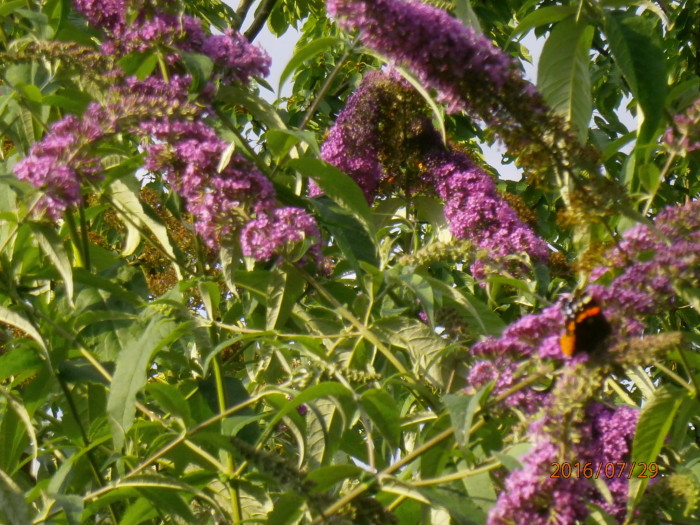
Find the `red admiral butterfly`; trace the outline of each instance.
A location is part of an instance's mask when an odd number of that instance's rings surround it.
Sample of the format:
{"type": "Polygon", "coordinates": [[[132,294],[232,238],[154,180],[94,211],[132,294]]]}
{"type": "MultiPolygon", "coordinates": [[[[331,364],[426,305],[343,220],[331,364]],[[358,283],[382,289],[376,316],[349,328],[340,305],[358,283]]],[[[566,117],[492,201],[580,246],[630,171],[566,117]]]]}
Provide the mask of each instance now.
{"type": "Polygon", "coordinates": [[[560,347],[562,352],[570,357],[580,352],[593,353],[600,350],[602,343],[611,334],[611,327],[603,314],[602,309],[595,299],[589,296],[585,296],[582,298],[573,300],[565,306],[566,320],[565,326],[566,332],[560,337],[560,347]]]}

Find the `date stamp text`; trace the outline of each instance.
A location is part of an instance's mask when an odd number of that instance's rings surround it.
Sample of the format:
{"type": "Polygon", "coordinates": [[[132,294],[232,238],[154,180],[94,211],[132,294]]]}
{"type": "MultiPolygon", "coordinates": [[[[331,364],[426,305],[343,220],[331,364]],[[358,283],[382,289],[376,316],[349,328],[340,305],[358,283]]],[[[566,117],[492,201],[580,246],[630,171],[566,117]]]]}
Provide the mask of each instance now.
{"type": "Polygon", "coordinates": [[[554,462],[550,464],[552,471],[549,478],[561,478],[568,479],[572,477],[577,478],[591,478],[598,479],[602,477],[607,479],[620,478],[654,478],[659,475],[659,468],[657,463],[630,462],[554,462]]]}

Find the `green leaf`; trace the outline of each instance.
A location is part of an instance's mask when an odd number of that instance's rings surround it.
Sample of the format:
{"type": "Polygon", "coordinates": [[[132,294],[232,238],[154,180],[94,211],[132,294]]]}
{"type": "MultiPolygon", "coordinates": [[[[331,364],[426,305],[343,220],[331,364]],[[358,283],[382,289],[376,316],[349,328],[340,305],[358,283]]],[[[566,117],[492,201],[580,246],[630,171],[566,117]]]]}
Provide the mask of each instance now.
{"type": "Polygon", "coordinates": [[[286,265],[284,269],[280,268],[276,268],[272,273],[272,278],[268,285],[267,297],[268,296],[266,316],[266,330],[273,330],[284,325],[297,301],[303,293],[306,285],[305,281],[294,267],[290,265],[286,265]]]}
{"type": "Polygon", "coordinates": [[[427,315],[429,320],[434,324],[435,302],[435,296],[432,288],[427,280],[422,275],[411,268],[403,267],[400,274],[397,276],[395,271],[387,270],[387,276],[391,278],[399,281],[413,291],[420,302],[420,307],[424,310],[427,315]]]}
{"type": "Polygon", "coordinates": [[[41,335],[32,324],[32,323],[20,314],[8,309],[4,306],[0,306],[0,321],[15,327],[24,332],[38,343],[43,350],[47,353],[47,348],[41,335]]]}
{"type": "Polygon", "coordinates": [[[589,55],[594,31],[593,27],[577,21],[573,16],[556,25],[545,43],[538,65],[537,87],[550,107],[565,117],[577,134],[581,142],[586,143],[588,128],[592,114],[592,105],[591,84],[589,66],[590,62],[589,55]]]}
{"type": "Polygon", "coordinates": [[[49,258],[54,265],[64,281],[66,292],[66,297],[72,307],[74,289],[72,265],[65,250],[61,239],[54,229],[45,224],[29,222],[29,225],[42,250],[49,258]]]}
{"type": "Polygon", "coordinates": [[[380,330],[384,338],[389,341],[391,345],[406,349],[410,356],[414,371],[435,385],[443,386],[442,372],[438,358],[447,346],[447,342],[436,334],[431,328],[419,320],[402,317],[383,318],[376,323],[375,327],[380,330]]]}
{"type": "Polygon", "coordinates": [[[345,42],[342,38],[329,36],[314,39],[304,46],[297,50],[285,67],[280,76],[278,87],[278,92],[280,92],[283,85],[292,73],[295,70],[308,60],[321,53],[345,42]]]}
{"type": "Polygon", "coordinates": [[[21,398],[17,397],[0,385],[0,395],[6,399],[7,404],[11,410],[13,410],[23,424],[32,447],[32,459],[35,460],[38,456],[38,443],[36,433],[32,423],[31,418],[21,398]]]}
{"type": "Polygon", "coordinates": [[[266,522],[269,525],[288,525],[296,522],[302,516],[302,507],[304,499],[294,492],[288,492],[281,495],[275,502],[273,510],[268,513],[266,522]]]}
{"type": "Polygon", "coordinates": [[[480,395],[454,394],[449,394],[444,397],[444,402],[448,410],[455,432],[455,438],[458,444],[463,448],[468,446],[473,417],[479,407],[480,395]]]}
{"type": "Polygon", "coordinates": [[[320,160],[311,158],[292,159],[287,165],[314,180],[324,193],[340,206],[352,213],[364,227],[372,239],[375,235],[375,229],[372,220],[370,209],[362,191],[356,183],[346,174],[334,167],[320,160]]]}
{"type": "Polygon", "coordinates": [[[217,93],[216,100],[221,102],[240,105],[247,109],[255,119],[259,121],[270,129],[286,129],[287,127],[285,123],[281,118],[275,108],[266,101],[262,97],[252,94],[249,90],[233,86],[223,86],[217,93]]]}
{"type": "Polygon", "coordinates": [[[345,397],[353,395],[352,391],[339,383],[331,382],[321,382],[310,387],[302,391],[291,400],[285,403],[283,407],[274,415],[269,424],[269,427],[272,428],[285,416],[302,404],[310,402],[316,399],[333,396],[338,397],[345,397]]]}
{"type": "Polygon", "coordinates": [[[123,69],[127,76],[136,76],[138,80],[142,81],[152,74],[156,67],[158,60],[156,53],[152,51],[143,52],[135,51],[121,58],[117,63],[123,69]]]}
{"type": "Polygon", "coordinates": [[[401,433],[399,409],[395,400],[388,392],[382,389],[371,389],[366,391],[361,395],[360,402],[363,408],[371,420],[381,433],[387,440],[392,448],[396,449],[401,446],[401,433]]]}
{"type": "Polygon", "coordinates": [[[435,291],[440,293],[453,302],[454,306],[466,317],[470,324],[471,329],[483,335],[499,335],[505,327],[504,321],[485,304],[472,294],[465,290],[458,290],[450,286],[435,278],[428,277],[427,280],[435,291]]]}
{"type": "MultiPolygon", "coordinates": [[[[114,203],[137,225],[144,225],[154,234],[164,250],[174,261],[176,259],[174,250],[169,238],[168,233],[166,228],[157,216],[154,217],[147,213],[140,201],[138,193],[136,189],[129,186],[120,180],[114,180],[110,186],[114,203]]],[[[182,277],[178,264],[172,263],[177,276],[181,281],[182,277]]]]}
{"type": "MultiPolygon", "coordinates": [[[[145,492],[149,489],[153,489],[161,491],[169,491],[182,492],[195,495],[200,499],[212,506],[218,513],[225,514],[215,499],[203,491],[180,481],[174,478],[156,474],[145,474],[147,475],[133,476],[117,481],[114,488],[135,488],[147,496],[152,496],[153,492],[145,492]]],[[[178,511],[183,507],[177,506],[178,511]]]]}
{"type": "Polygon", "coordinates": [[[42,104],[58,107],[77,115],[82,114],[86,109],[91,99],[88,97],[80,96],[80,92],[75,92],[68,96],[52,94],[43,96],[42,100],[42,104]]]}
{"type": "MultiPolygon", "coordinates": [[[[656,390],[653,397],[649,399],[642,409],[639,417],[633,442],[631,460],[639,465],[640,462],[648,464],[656,461],[671,427],[675,415],[687,395],[686,391],[665,386],[656,390]]],[[[637,468],[630,479],[628,493],[628,515],[632,514],[640,502],[650,478],[639,478],[638,475],[641,469],[637,468]]]]}
{"type": "Polygon", "coordinates": [[[84,508],[83,505],[83,498],[79,495],[60,494],[55,496],[56,503],[63,509],[67,521],[69,525],[81,525],[81,516],[84,508]]]}
{"type": "Polygon", "coordinates": [[[528,14],[518,25],[512,33],[510,37],[512,39],[518,35],[522,35],[537,27],[558,22],[571,15],[576,14],[576,8],[572,6],[547,6],[535,10],[528,14]]]}
{"type": "Polygon", "coordinates": [[[277,160],[280,160],[288,154],[292,148],[301,142],[304,142],[308,144],[312,152],[316,155],[320,155],[320,150],[316,141],[314,134],[308,131],[284,129],[274,129],[268,131],[265,135],[270,152],[274,155],[277,160]]]}
{"type": "Polygon", "coordinates": [[[455,15],[466,25],[473,28],[478,34],[483,34],[482,28],[469,0],[455,0],[455,15]]]}
{"type": "Polygon", "coordinates": [[[6,16],[12,14],[14,11],[27,5],[26,0],[9,0],[5,1],[0,6],[0,16],[6,16]]]}
{"type": "Polygon", "coordinates": [[[212,75],[214,65],[211,59],[207,56],[199,53],[181,52],[183,62],[187,70],[191,75],[193,80],[192,89],[196,91],[203,87],[212,75]]]}
{"type": "Polygon", "coordinates": [[[174,331],[175,324],[158,316],[151,319],[145,327],[139,337],[134,338],[130,345],[119,352],[107,404],[107,413],[112,430],[115,448],[119,450],[123,446],[126,433],[132,425],[136,409],[134,404],[137,394],[146,383],[146,369],[154,354],[167,342],[180,334],[174,331]]]}
{"type": "Polygon", "coordinates": [[[30,525],[32,521],[29,516],[29,509],[27,504],[25,503],[24,494],[22,490],[7,473],[0,469],[0,523],[8,523],[12,525],[30,525]]]}
{"type": "Polygon", "coordinates": [[[605,15],[605,31],[613,57],[626,80],[643,114],[643,122],[638,131],[638,141],[645,144],[652,140],[662,118],[665,99],[668,91],[666,69],[661,33],[656,21],[648,17],[628,13],[612,12],[605,15]]]}
{"type": "Polygon", "coordinates": [[[164,410],[183,419],[185,425],[191,425],[191,417],[188,403],[180,391],[174,386],[169,384],[156,382],[149,382],[146,387],[147,393],[153,397],[164,410]]]}
{"type": "Polygon", "coordinates": [[[313,482],[312,493],[321,493],[330,490],[336,484],[347,479],[359,478],[365,473],[358,465],[348,464],[338,464],[319,468],[312,471],[306,476],[306,480],[313,482]]]}
{"type": "Polygon", "coordinates": [[[43,363],[36,353],[24,347],[19,347],[0,355],[0,383],[12,376],[17,376],[21,374],[33,374],[34,370],[42,365],[43,363]]]}
{"type": "Polygon", "coordinates": [[[326,196],[315,197],[311,202],[313,206],[322,219],[322,224],[332,235],[343,255],[353,267],[357,273],[361,273],[359,262],[364,261],[376,267],[379,263],[376,246],[373,240],[361,223],[354,215],[339,206],[326,196]]]}

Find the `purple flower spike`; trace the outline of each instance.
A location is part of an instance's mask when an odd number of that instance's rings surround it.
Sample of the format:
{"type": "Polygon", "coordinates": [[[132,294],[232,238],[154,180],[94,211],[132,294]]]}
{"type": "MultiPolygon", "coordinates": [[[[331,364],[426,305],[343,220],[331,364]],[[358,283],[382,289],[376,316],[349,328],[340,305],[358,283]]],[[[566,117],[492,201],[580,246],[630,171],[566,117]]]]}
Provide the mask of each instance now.
{"type": "Polygon", "coordinates": [[[327,5],[329,13],[339,18],[339,24],[345,29],[360,29],[362,42],[413,70],[423,83],[437,90],[450,111],[458,111],[467,108],[464,86],[468,84],[484,89],[486,85],[502,89],[517,73],[510,58],[493,45],[489,40],[441,10],[417,1],[385,0],[329,0],[327,5]]]}
{"type": "MultiPolygon", "coordinates": [[[[445,216],[450,226],[450,230],[457,239],[470,239],[478,249],[487,251],[489,258],[497,260],[511,254],[526,253],[536,260],[546,261],[549,251],[546,243],[518,218],[515,212],[505,200],[498,194],[493,180],[462,153],[437,150],[425,157],[426,169],[432,179],[437,195],[445,201],[445,216]]],[[[481,279],[485,276],[482,265],[477,264],[471,268],[474,276],[481,279]]]]}
{"type": "Polygon", "coordinates": [[[263,214],[246,224],[241,233],[241,247],[244,255],[251,257],[259,261],[270,260],[273,256],[282,254],[282,250],[289,244],[301,241],[305,238],[311,238],[317,240],[309,251],[316,262],[320,262],[321,256],[319,241],[321,237],[314,219],[306,212],[300,208],[286,207],[276,209],[270,213],[263,214]]]}
{"type": "MultiPolygon", "coordinates": [[[[357,90],[348,98],[346,106],[338,117],[322,147],[321,153],[323,160],[333,165],[353,178],[363,191],[368,201],[373,200],[377,188],[380,182],[386,175],[379,159],[381,139],[379,130],[382,113],[382,99],[386,98],[386,92],[381,88],[391,81],[386,75],[379,71],[373,71],[366,74],[357,90]]],[[[310,194],[314,196],[321,192],[313,185],[310,194]]]]}

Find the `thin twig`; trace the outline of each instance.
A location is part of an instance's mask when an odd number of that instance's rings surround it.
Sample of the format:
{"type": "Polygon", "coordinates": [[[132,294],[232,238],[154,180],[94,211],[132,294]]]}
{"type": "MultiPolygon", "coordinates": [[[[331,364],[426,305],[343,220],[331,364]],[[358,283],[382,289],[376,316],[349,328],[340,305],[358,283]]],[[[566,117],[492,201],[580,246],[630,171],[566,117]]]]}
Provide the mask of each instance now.
{"type": "Polygon", "coordinates": [[[251,25],[245,32],[244,34],[248,41],[252,42],[262,29],[277,1],[278,0],[263,0],[258,12],[251,25]]]}

